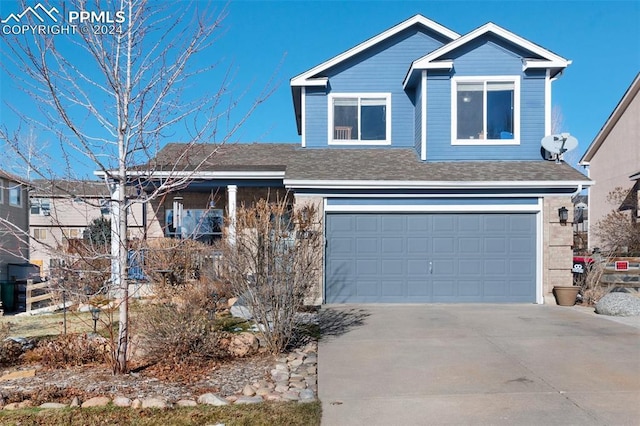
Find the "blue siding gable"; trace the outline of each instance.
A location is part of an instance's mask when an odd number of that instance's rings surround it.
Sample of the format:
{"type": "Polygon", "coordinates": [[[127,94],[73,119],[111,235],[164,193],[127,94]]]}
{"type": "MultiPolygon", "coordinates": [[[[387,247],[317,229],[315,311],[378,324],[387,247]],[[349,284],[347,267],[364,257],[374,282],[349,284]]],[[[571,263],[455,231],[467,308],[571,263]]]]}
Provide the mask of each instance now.
{"type": "Polygon", "coordinates": [[[453,69],[449,72],[433,71],[429,69],[427,88],[427,161],[502,160],[540,160],[540,140],[544,137],[545,123],[545,70],[523,71],[522,59],[526,53],[495,36],[486,35],[451,52],[446,59],[453,60],[453,69]],[[451,124],[451,78],[458,76],[520,76],[520,145],[480,145],[476,146],[464,145],[452,145],[451,124]]]}
{"type": "Polygon", "coordinates": [[[337,93],[357,93],[378,92],[391,93],[391,104],[392,122],[391,133],[392,147],[413,147],[416,142],[415,125],[414,91],[405,92],[402,82],[412,61],[440,47],[447,41],[440,35],[416,26],[407,29],[342,63],[327,70],[324,76],[329,78],[328,88],[306,88],[306,134],[306,147],[328,147],[328,94],[332,92],[337,93]]]}

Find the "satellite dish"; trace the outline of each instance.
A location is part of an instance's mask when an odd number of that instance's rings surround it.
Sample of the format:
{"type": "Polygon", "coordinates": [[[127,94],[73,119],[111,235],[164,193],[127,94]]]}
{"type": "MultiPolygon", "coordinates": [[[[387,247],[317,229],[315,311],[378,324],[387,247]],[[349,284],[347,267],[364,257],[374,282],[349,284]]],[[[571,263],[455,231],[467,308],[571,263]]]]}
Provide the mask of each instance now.
{"type": "MultiPolygon", "coordinates": [[[[561,155],[566,152],[577,148],[578,142],[576,138],[567,133],[562,133],[545,136],[541,141],[542,148],[546,151],[551,154],[550,159],[555,155],[556,162],[559,162],[561,155]]],[[[545,158],[547,159],[547,155],[545,154],[545,158]]]]}

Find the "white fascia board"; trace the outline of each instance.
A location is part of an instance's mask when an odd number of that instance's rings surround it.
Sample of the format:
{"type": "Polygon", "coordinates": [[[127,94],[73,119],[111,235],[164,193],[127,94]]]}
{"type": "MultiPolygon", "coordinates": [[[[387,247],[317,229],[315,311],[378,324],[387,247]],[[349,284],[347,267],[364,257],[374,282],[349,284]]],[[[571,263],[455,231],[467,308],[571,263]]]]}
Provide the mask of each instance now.
{"type": "Polygon", "coordinates": [[[421,69],[445,54],[473,40],[490,32],[524,49],[544,58],[548,62],[555,64],[554,67],[564,68],[570,64],[571,62],[513,33],[504,29],[490,22],[482,26],[430,53],[417,60],[413,63],[415,67],[421,69]]]}
{"type": "Polygon", "coordinates": [[[437,61],[430,62],[421,67],[416,67],[416,61],[412,62],[410,68],[405,77],[403,81],[403,88],[406,89],[409,81],[414,72],[418,70],[451,70],[454,64],[452,60],[443,60],[437,61]]]}
{"type": "Polygon", "coordinates": [[[540,211],[540,206],[536,204],[526,205],[383,205],[332,205],[330,204],[325,206],[325,213],[338,212],[375,212],[379,213],[388,212],[471,212],[475,213],[484,212],[529,212],[536,213],[540,211]]]}
{"type": "Polygon", "coordinates": [[[544,284],[543,280],[544,276],[544,248],[545,244],[544,239],[544,219],[543,198],[538,198],[538,206],[539,210],[536,215],[536,304],[544,304],[544,284]]]}
{"type": "Polygon", "coordinates": [[[312,77],[340,63],[385,40],[416,24],[420,24],[452,40],[459,38],[459,34],[423,16],[418,14],[352,48],[336,56],[297,76],[293,77],[290,81],[291,86],[301,86],[310,85],[310,81],[313,81],[312,77]]]}
{"type": "Polygon", "coordinates": [[[591,186],[592,181],[470,181],[466,182],[454,181],[370,181],[344,180],[301,180],[285,179],[284,182],[285,187],[311,189],[482,189],[525,188],[554,188],[586,186],[591,186]]]}
{"type": "Polygon", "coordinates": [[[177,178],[206,179],[282,179],[285,175],[285,171],[150,171],[129,171],[127,176],[134,177],[139,177],[143,176],[148,179],[177,178]]]}
{"type": "Polygon", "coordinates": [[[560,68],[565,68],[573,62],[570,60],[559,61],[555,60],[548,60],[526,59],[526,58],[522,60],[523,66],[523,71],[530,69],[560,68]]]}

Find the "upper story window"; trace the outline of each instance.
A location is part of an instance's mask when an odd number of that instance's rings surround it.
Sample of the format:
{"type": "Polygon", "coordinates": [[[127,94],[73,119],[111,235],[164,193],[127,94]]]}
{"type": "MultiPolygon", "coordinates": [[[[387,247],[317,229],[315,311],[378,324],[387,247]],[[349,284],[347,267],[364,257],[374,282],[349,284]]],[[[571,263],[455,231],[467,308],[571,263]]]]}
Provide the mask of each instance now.
{"type": "Polygon", "coordinates": [[[22,206],[22,188],[20,185],[16,185],[9,188],[9,203],[11,206],[20,207],[22,206]]]}
{"type": "Polygon", "coordinates": [[[520,81],[518,76],[508,76],[506,77],[458,77],[452,79],[452,145],[519,145],[520,101],[520,81]]]}
{"type": "Polygon", "coordinates": [[[31,201],[30,213],[34,215],[42,215],[46,216],[50,215],[51,209],[51,200],[44,198],[32,198],[31,201]]]}
{"type": "Polygon", "coordinates": [[[344,145],[379,145],[390,144],[391,116],[391,95],[387,93],[373,93],[361,94],[347,93],[341,94],[329,94],[329,133],[328,138],[329,144],[344,145]]]}

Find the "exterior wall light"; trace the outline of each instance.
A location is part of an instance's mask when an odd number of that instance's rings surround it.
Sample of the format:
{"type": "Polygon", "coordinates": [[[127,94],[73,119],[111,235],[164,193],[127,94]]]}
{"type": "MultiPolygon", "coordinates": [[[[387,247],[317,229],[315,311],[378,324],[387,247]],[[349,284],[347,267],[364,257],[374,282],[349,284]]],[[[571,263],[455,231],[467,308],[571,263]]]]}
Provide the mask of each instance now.
{"type": "Polygon", "coordinates": [[[568,220],[568,209],[564,206],[558,209],[559,220],[561,224],[566,225],[566,224],[568,220]]]}

